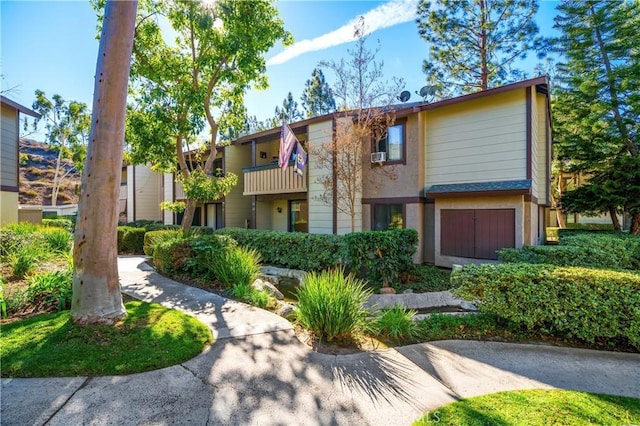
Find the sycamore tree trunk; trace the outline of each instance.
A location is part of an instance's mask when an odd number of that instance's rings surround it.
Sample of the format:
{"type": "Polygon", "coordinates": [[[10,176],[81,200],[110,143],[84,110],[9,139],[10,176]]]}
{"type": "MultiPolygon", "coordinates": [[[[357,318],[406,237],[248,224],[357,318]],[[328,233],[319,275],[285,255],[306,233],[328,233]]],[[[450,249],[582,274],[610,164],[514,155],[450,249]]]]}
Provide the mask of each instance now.
{"type": "Polygon", "coordinates": [[[115,1],[107,0],[96,68],[91,130],[83,175],[74,244],[73,296],[71,313],[73,321],[78,324],[112,324],[126,315],[120,291],[117,264],[117,241],[118,197],[123,151],[127,90],[137,5],[137,1],[115,1]]]}

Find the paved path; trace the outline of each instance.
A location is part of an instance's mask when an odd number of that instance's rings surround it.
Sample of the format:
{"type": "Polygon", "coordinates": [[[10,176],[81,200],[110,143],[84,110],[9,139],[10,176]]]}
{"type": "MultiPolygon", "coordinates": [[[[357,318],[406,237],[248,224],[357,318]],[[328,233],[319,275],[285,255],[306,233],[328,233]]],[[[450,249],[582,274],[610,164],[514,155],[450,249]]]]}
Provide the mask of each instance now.
{"type": "Polygon", "coordinates": [[[289,323],[276,315],[201,290],[176,283],[159,275],[146,265],[143,257],[120,257],[119,264],[123,292],[140,299],[180,309],[197,317],[211,328],[216,340],[210,348],[190,361],[160,370],[126,376],[35,379],[2,379],[0,424],[5,425],[120,425],[139,424],[183,425],[407,425],[428,411],[461,398],[504,390],[535,388],[563,388],[640,397],[640,355],[530,345],[465,341],[446,341],[415,345],[375,352],[336,356],[314,353],[297,340],[289,323]]]}

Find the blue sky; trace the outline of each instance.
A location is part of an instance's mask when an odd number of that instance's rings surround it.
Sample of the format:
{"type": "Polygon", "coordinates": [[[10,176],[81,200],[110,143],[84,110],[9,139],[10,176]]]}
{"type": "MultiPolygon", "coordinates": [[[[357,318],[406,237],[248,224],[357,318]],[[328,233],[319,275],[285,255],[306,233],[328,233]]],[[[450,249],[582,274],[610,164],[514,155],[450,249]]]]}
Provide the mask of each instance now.
{"type": "MultiPolygon", "coordinates": [[[[253,91],[247,95],[246,103],[249,114],[265,119],[272,116],[276,105],[280,105],[290,90],[298,102],[305,82],[319,61],[347,57],[347,50],[354,44],[345,41],[352,27],[350,23],[365,14],[367,25],[374,28],[388,26],[372,32],[368,46],[374,50],[379,39],[381,50],[377,58],[384,61],[384,73],[387,78],[403,77],[412,96],[412,102],[420,99],[413,93],[425,84],[421,61],[427,56],[428,46],[419,36],[412,14],[417,0],[365,1],[300,1],[280,1],[277,5],[286,27],[293,35],[297,44],[288,48],[286,53],[281,45],[276,46],[266,55],[270,88],[264,91],[253,91]]],[[[41,89],[49,96],[57,93],[67,100],[77,100],[91,105],[98,42],[95,38],[97,17],[87,1],[13,1],[1,0],[0,8],[0,72],[3,76],[2,90],[13,88],[6,96],[28,107],[34,102],[34,90],[41,89]]],[[[541,34],[551,36],[556,2],[542,0],[537,18],[541,34]]],[[[533,57],[521,65],[522,69],[531,73],[536,62],[533,57]]],[[[331,80],[330,72],[326,72],[327,78],[331,80]]]]}

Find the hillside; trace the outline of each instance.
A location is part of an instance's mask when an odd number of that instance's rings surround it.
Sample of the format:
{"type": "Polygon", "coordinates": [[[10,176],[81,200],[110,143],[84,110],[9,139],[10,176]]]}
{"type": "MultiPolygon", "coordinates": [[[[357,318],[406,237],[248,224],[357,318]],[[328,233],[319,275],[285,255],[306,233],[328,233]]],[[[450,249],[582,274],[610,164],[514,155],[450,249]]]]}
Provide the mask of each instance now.
{"type": "MultiPolygon", "coordinates": [[[[21,139],[19,149],[20,157],[20,182],[19,203],[31,205],[51,205],[51,196],[57,156],[57,152],[44,143],[28,139],[21,139]]],[[[78,203],[78,196],[81,180],[80,174],[72,171],[64,180],[61,186],[57,201],[57,205],[72,204],[78,203]]],[[[68,169],[72,166],[70,160],[63,160],[64,167],[68,169]]]]}

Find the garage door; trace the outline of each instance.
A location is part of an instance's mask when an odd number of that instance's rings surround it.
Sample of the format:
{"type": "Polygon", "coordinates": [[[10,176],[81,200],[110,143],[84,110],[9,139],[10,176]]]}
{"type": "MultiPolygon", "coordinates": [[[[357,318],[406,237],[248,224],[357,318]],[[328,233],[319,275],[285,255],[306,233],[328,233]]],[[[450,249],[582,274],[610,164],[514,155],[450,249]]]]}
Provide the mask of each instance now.
{"type": "Polygon", "coordinates": [[[483,259],[497,259],[496,250],[509,247],[515,247],[515,209],[446,209],[441,211],[441,255],[450,256],[483,259]]]}

